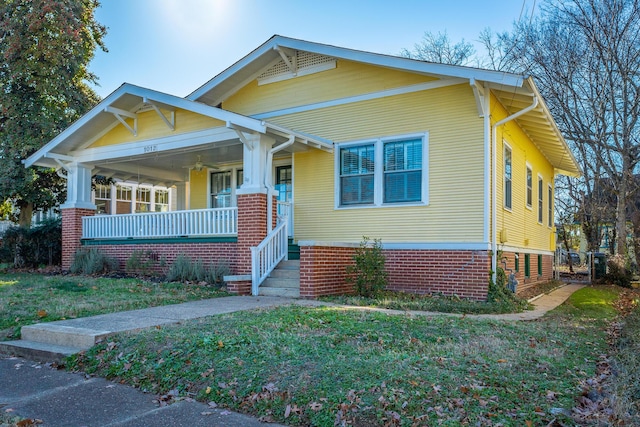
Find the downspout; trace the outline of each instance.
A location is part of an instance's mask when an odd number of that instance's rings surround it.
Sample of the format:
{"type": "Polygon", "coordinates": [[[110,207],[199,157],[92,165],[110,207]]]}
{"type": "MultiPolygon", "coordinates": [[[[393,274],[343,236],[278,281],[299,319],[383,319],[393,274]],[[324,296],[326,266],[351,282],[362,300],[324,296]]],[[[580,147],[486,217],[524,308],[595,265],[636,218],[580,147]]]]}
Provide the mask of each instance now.
{"type": "Polygon", "coordinates": [[[273,199],[271,194],[275,189],[272,184],[272,172],[273,154],[293,145],[296,136],[291,135],[287,141],[269,150],[267,156],[267,161],[264,180],[264,184],[267,189],[267,235],[273,230],[273,199]]]}
{"type": "Polygon", "coordinates": [[[537,107],[538,103],[538,98],[534,93],[533,98],[533,103],[529,106],[495,123],[492,127],[492,163],[493,171],[492,194],[492,235],[491,239],[492,261],[491,269],[492,271],[492,279],[495,284],[497,271],[497,198],[497,136],[496,131],[497,127],[501,126],[508,122],[513,120],[527,113],[537,107]]]}

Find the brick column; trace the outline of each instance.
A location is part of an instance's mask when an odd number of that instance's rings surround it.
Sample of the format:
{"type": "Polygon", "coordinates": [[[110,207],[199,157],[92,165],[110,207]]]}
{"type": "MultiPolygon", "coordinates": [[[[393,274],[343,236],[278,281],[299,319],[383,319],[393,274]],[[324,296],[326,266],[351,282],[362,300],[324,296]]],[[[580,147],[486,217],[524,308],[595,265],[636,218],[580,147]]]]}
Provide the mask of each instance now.
{"type": "MultiPolygon", "coordinates": [[[[251,252],[250,248],[260,244],[267,234],[267,198],[266,194],[260,193],[253,193],[251,194],[241,194],[237,195],[238,217],[237,226],[238,230],[237,239],[237,264],[236,275],[240,276],[247,275],[251,276],[251,252]]],[[[246,281],[237,281],[228,283],[228,288],[230,292],[241,294],[251,294],[251,280],[246,281]]]]}
{"type": "Polygon", "coordinates": [[[76,252],[81,247],[82,227],[82,217],[95,215],[95,209],[73,208],[62,208],[62,270],[65,271],[69,270],[76,252]]]}

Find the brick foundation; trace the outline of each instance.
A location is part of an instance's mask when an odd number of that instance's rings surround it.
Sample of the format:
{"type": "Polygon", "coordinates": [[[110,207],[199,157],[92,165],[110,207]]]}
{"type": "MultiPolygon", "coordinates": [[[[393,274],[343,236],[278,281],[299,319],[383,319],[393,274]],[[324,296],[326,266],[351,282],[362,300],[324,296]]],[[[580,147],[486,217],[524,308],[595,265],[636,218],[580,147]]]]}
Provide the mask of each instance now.
{"type": "MultiPolygon", "coordinates": [[[[389,276],[388,289],[423,294],[439,293],[478,300],[486,300],[491,259],[489,251],[404,250],[385,250],[386,263],[385,267],[389,276]]],[[[353,264],[354,247],[317,246],[301,246],[300,296],[306,298],[314,298],[325,295],[349,293],[353,292],[352,285],[346,282],[346,266],[353,264]]]]}
{"type": "MultiPolygon", "coordinates": [[[[518,281],[517,293],[521,292],[539,283],[547,282],[553,279],[553,264],[554,256],[549,254],[547,255],[542,255],[542,275],[538,275],[538,254],[530,253],[530,277],[525,277],[525,253],[518,253],[519,257],[518,270],[515,274],[518,281]]],[[[504,269],[505,265],[503,261],[506,257],[506,263],[507,270],[511,270],[515,271],[515,252],[504,252],[500,254],[502,258],[498,260],[498,266],[504,269]]],[[[511,272],[506,271],[507,275],[511,272]]]]}

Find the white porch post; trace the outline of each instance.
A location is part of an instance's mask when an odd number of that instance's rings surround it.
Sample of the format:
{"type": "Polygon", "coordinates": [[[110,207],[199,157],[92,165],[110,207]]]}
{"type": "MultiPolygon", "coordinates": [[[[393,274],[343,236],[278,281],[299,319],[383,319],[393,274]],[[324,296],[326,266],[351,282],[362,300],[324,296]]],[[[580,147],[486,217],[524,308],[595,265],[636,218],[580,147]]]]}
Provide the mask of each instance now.
{"type": "Polygon", "coordinates": [[[260,134],[246,135],[246,143],[243,144],[243,162],[244,180],[237,194],[252,194],[259,193],[266,194],[267,190],[266,183],[266,174],[271,172],[266,170],[268,153],[275,142],[273,138],[260,134]]]}
{"type": "Polygon", "coordinates": [[[176,190],[176,210],[189,210],[189,182],[179,182],[175,184],[176,190]]]}
{"type": "Polygon", "coordinates": [[[96,209],[96,205],[92,202],[91,191],[91,185],[92,171],[93,167],[76,163],[71,163],[64,166],[67,173],[67,201],[60,207],[63,209],[71,208],[90,209],[96,209]]]}

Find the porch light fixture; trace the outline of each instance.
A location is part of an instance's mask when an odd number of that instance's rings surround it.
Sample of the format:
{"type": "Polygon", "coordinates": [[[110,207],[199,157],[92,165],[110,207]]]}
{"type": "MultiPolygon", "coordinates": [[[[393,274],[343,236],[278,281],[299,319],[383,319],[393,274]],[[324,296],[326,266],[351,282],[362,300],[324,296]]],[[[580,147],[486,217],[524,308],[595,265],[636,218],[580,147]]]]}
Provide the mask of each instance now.
{"type": "Polygon", "coordinates": [[[199,172],[203,169],[203,164],[201,160],[200,156],[198,156],[198,159],[195,164],[195,170],[199,172]]]}

